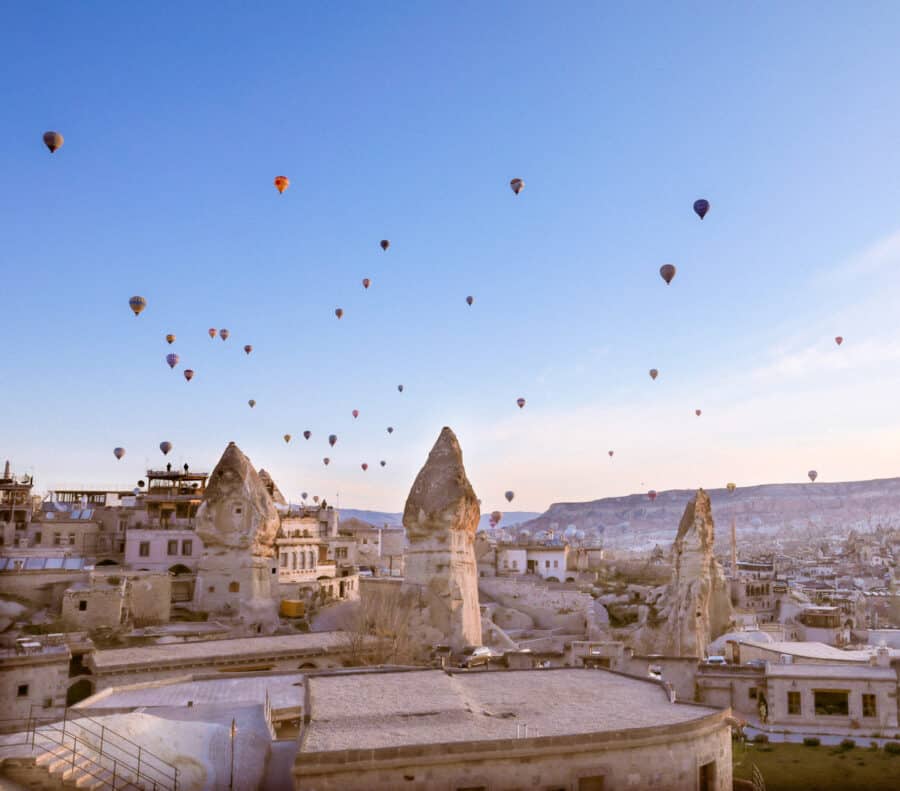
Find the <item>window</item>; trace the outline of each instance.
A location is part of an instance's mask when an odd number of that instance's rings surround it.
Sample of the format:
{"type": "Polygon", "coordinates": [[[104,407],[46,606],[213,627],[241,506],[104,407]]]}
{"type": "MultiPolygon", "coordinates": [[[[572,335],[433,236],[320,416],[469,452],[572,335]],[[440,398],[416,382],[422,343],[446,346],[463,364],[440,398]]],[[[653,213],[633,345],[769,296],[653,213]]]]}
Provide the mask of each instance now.
{"type": "Polygon", "coordinates": [[[748,695],[750,700],[756,700],[757,698],[757,688],[755,687],[750,687],[748,690],[748,695]]]}
{"type": "Polygon", "coordinates": [[[75,533],[69,533],[68,536],[68,543],[70,546],[74,546],[76,542],[76,537],[75,533]]]}
{"type": "Polygon", "coordinates": [[[47,709],[53,707],[53,699],[51,698],[45,698],[43,704],[43,708],[47,709]]]}
{"type": "Polygon", "coordinates": [[[53,542],[54,546],[59,546],[61,543],[61,533],[57,532],[54,532],[54,537],[53,542]]]}
{"type": "Polygon", "coordinates": [[[187,556],[192,556],[192,540],[182,540],[182,555],[187,556]]]}
{"type": "Polygon", "coordinates": [[[233,509],[233,513],[236,515],[241,515],[242,513],[242,508],[240,505],[236,505],[233,509]]]}
{"type": "Polygon", "coordinates": [[[214,593],[215,591],[215,586],[209,586],[208,588],[208,592],[210,593],[214,593]]]}
{"type": "Polygon", "coordinates": [[[699,777],[699,791],[713,791],[717,788],[716,771],[716,766],[715,761],[700,766],[699,777]]]}
{"type": "Polygon", "coordinates": [[[558,568],[558,560],[554,560],[553,562],[553,566],[554,568],[558,568]]]}
{"type": "Polygon", "coordinates": [[[17,686],[17,697],[27,697],[29,692],[29,684],[22,684],[17,686]]]}
{"type": "Polygon", "coordinates": [[[787,697],[788,715],[801,715],[801,692],[788,692],[787,697]]]}
{"type": "Polygon", "coordinates": [[[835,690],[814,690],[815,712],[816,715],[832,716],[848,716],[849,711],[848,700],[849,693],[847,691],[835,690]]]}
{"type": "Polygon", "coordinates": [[[38,530],[35,534],[35,543],[39,545],[40,544],[42,543],[42,532],[38,530]]]}
{"type": "Polygon", "coordinates": [[[139,557],[149,557],[150,553],[150,543],[145,541],[146,542],[140,542],[139,547],[139,557]]]}
{"type": "Polygon", "coordinates": [[[604,776],[591,776],[578,779],[578,791],[604,791],[604,776]]]}
{"type": "Polygon", "coordinates": [[[178,540],[169,540],[167,543],[167,554],[170,556],[177,555],[178,551],[178,540]]]}
{"type": "Polygon", "coordinates": [[[229,593],[236,593],[240,592],[240,582],[230,582],[229,585],[229,593]]]}
{"type": "Polygon", "coordinates": [[[547,560],[545,562],[545,568],[549,569],[550,567],[550,562],[551,561],[547,560]]]}
{"type": "Polygon", "coordinates": [[[87,610],[87,604],[88,604],[87,600],[80,600],[79,603],[78,609],[83,612],[87,610]]]}
{"type": "Polygon", "coordinates": [[[127,524],[127,520],[120,520],[118,523],[118,532],[123,532],[126,530],[127,524]]]}
{"type": "Polygon", "coordinates": [[[509,568],[509,564],[507,559],[504,559],[503,563],[503,567],[504,569],[508,569],[509,568]]]}
{"type": "Polygon", "coordinates": [[[286,553],[281,553],[280,558],[280,565],[282,568],[286,568],[288,564],[288,557],[286,553]]]}
{"type": "Polygon", "coordinates": [[[877,717],[877,712],[876,695],[872,694],[862,694],[862,703],[863,717],[877,717]]]}
{"type": "Polygon", "coordinates": [[[516,570],[518,569],[518,565],[517,560],[514,559],[512,562],[512,567],[515,571],[516,570]]]}

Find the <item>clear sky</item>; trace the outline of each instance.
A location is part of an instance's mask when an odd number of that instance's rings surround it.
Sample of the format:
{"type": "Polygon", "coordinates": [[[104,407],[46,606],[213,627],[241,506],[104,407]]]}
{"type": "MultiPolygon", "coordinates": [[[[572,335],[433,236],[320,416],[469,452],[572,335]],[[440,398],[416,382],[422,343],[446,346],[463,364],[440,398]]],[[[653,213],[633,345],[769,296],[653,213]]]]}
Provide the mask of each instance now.
{"type": "Polygon", "coordinates": [[[196,3],[5,4],[0,25],[0,289],[3,323],[0,454],[37,477],[38,488],[90,484],[132,487],[149,464],[161,465],[160,440],[173,441],[172,463],[210,468],[233,439],[295,499],[303,489],[348,506],[397,510],[442,425],[454,427],[484,509],[506,506],[503,491],[516,490],[513,508],[542,510],[550,503],[672,487],[798,481],[813,467],[824,481],[900,475],[900,111],[900,4],[685,4],[541,3],[196,3]],[[62,132],[66,145],[52,157],[40,141],[48,128],[62,132]],[[147,297],[148,309],[136,319],[126,303],[134,293],[147,297]],[[698,196],[713,203],[703,223],[690,210],[698,196]],[[679,267],[669,288],[657,274],[664,262],[679,267]],[[207,338],[211,326],[232,331],[227,343],[207,338]],[[271,185],[280,173],[292,180],[283,197],[271,185]],[[507,186],[513,176],[527,183],[517,198],[507,186]],[[163,360],[172,350],[182,358],[175,372],[163,360]]]}

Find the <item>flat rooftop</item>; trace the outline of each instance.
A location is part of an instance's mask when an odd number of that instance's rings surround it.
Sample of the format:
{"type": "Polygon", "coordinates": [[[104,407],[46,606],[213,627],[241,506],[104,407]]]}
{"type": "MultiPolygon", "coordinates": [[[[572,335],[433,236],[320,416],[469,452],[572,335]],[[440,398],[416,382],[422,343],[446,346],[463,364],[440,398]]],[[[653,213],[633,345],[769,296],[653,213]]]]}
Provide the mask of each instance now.
{"type": "Polygon", "coordinates": [[[91,660],[98,673],[109,673],[136,667],[147,669],[155,666],[178,665],[245,658],[252,660],[268,657],[298,653],[313,653],[337,649],[347,644],[346,633],[339,631],[269,636],[173,643],[161,645],[95,651],[91,660]]]}
{"type": "Polygon", "coordinates": [[[882,680],[897,683],[897,674],[891,667],[875,667],[867,665],[857,666],[844,664],[838,665],[806,664],[795,664],[784,665],[769,663],[766,669],[766,675],[771,678],[803,678],[853,680],[882,680]]]}
{"type": "Polygon", "coordinates": [[[803,659],[811,659],[847,663],[868,663],[873,655],[874,648],[855,650],[844,650],[819,642],[793,641],[764,643],[750,640],[738,640],[741,644],[764,650],[773,653],[784,654],[803,659]]]}
{"type": "Polygon", "coordinates": [[[563,668],[544,670],[514,670],[491,672],[448,672],[432,669],[401,672],[348,673],[308,676],[311,721],[306,729],[300,753],[377,749],[402,746],[513,739],[517,737],[517,726],[528,725],[528,737],[549,737],[690,723],[721,712],[717,709],[691,704],[670,703],[666,692],[658,683],[632,678],[602,670],[563,668]]]}

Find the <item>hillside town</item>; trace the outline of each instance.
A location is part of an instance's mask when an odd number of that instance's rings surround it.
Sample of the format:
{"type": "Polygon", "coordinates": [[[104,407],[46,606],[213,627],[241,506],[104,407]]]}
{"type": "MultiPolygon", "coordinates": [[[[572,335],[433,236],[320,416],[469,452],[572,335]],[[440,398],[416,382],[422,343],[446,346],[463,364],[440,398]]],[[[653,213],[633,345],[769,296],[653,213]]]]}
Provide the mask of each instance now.
{"type": "Polygon", "coordinates": [[[479,528],[480,502],[467,477],[458,439],[445,427],[410,490],[400,527],[349,519],[319,497],[289,502],[273,479],[231,442],[213,469],[150,469],[132,490],[40,490],[7,461],[0,484],[0,695],[6,704],[0,726],[0,776],[24,788],[267,789],[518,788],[522,787],[724,789],[740,787],[732,769],[734,745],[774,739],[856,740],[882,748],[899,738],[898,693],[900,686],[900,528],[841,525],[791,540],[784,530],[766,540],[743,541],[734,521],[716,524],[709,492],[693,492],[667,543],[629,548],[604,546],[602,532],[556,522],[479,528]],[[671,760],[656,761],[662,744],[671,760]]]}

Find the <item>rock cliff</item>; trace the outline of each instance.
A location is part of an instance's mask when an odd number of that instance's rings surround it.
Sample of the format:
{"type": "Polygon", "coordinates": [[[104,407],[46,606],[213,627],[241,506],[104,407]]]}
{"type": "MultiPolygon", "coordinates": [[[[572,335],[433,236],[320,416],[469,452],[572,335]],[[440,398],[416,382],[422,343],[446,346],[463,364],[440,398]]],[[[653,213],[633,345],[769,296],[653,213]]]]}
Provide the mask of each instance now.
{"type": "Polygon", "coordinates": [[[270,475],[266,470],[261,468],[258,474],[260,479],[274,502],[278,505],[286,505],[288,504],[282,493],[270,475]]]}
{"type": "Polygon", "coordinates": [[[465,472],[460,445],[452,430],[445,426],[413,484],[404,509],[403,522],[409,541],[406,564],[405,587],[418,593],[425,608],[423,612],[424,626],[431,628],[427,638],[435,642],[446,642],[455,650],[482,643],[482,631],[479,605],[477,568],[474,551],[474,539],[480,516],[478,500],[465,472]]]}

